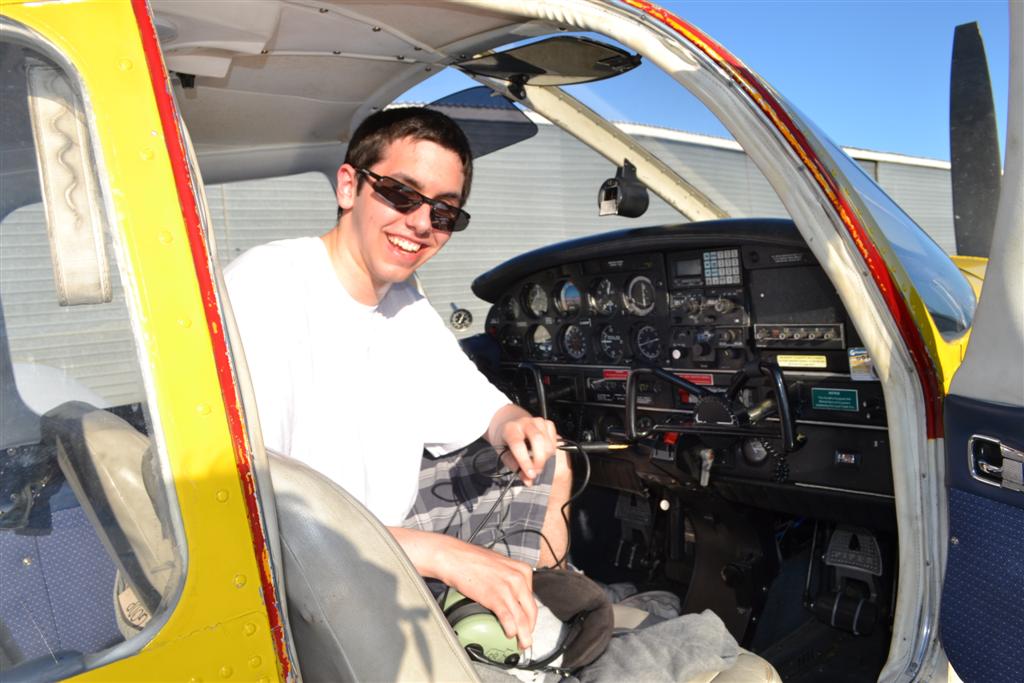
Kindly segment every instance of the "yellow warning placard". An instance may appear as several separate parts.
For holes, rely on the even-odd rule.
[[[777,364],[783,368],[798,368],[825,369],[827,366],[827,358],[823,355],[785,355],[781,354],[777,356]]]

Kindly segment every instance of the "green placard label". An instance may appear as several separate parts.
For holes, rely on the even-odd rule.
[[[858,390],[852,389],[812,388],[812,408],[816,410],[826,410],[837,411],[858,412],[859,408]]]

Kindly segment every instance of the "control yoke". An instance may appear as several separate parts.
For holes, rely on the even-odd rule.
[[[775,363],[753,362],[737,372],[724,393],[711,390],[707,387],[698,385],[674,373],[655,367],[642,366],[632,369],[626,381],[625,416],[626,438],[631,442],[655,432],[693,433],[698,435],[773,438],[781,439],[783,452],[793,452],[803,445],[803,437],[797,433],[782,370]],[[642,434],[637,431],[637,410],[638,388],[641,378],[652,376],[678,389],[684,390],[697,398],[692,420],[657,424]],[[743,405],[738,399],[740,392],[751,378],[767,377],[772,390],[772,397],[750,408]],[[778,415],[779,429],[759,426],[759,422],[773,414]]]

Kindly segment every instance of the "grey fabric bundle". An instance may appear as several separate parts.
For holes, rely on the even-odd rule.
[[[698,614],[688,614],[614,637],[601,657],[576,675],[582,683],[620,683],[627,680],[644,681],[648,683],[688,681],[703,673],[722,671],[732,667],[741,651],[735,639],[729,634],[721,620],[710,609]]]

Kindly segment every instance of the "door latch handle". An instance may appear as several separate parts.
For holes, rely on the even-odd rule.
[[[978,468],[982,473],[995,477],[1002,478],[1002,467],[993,465],[983,460],[978,460],[976,464]]]
[[[996,438],[980,435],[973,435],[968,442],[968,463],[971,476],[976,480],[989,485],[1024,493],[1024,451],[1008,446]]]

